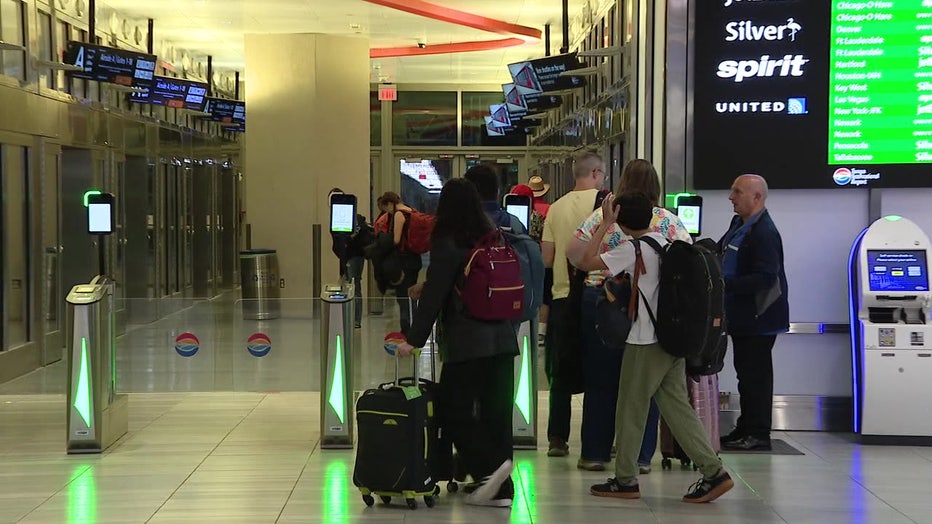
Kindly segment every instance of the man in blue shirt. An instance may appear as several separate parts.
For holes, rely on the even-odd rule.
[[[741,409],[741,414],[733,431],[722,439],[722,446],[727,449],[744,450],[771,450],[770,436],[772,421],[773,374],[772,351],[777,335],[789,329],[788,291],[784,265],[782,239],[765,206],[768,190],[766,180],[757,175],[741,175],[732,185],[730,198],[736,214],[727,232],[718,243],[722,258],[725,286],[725,307],[728,331],[733,343],[733,359],[737,375]]]

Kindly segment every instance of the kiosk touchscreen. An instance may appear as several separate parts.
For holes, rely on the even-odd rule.
[[[339,193],[335,193],[330,196],[331,218],[331,226],[330,228],[332,233],[352,233],[355,227],[356,209],[357,201],[355,195]]]
[[[864,231],[853,247],[851,257],[851,304],[854,428],[866,443],[916,443],[932,444],[932,417],[927,416],[926,402],[932,397],[932,324],[930,320],[931,294],[928,263],[932,246],[926,234],[913,222],[897,216],[888,216],[877,221]]]
[[[679,196],[676,201],[676,213],[691,236],[698,237],[701,233],[702,197],[697,195],[689,195],[687,196]]]
[[[509,194],[504,197],[504,203],[506,212],[518,218],[526,230],[530,230],[531,200],[529,197],[521,195]]]

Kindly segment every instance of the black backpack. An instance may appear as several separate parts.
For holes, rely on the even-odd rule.
[[[686,372],[691,376],[716,374],[723,369],[727,343],[724,303],[724,282],[719,255],[701,244],[692,244],[677,240],[662,247],[654,238],[645,236],[640,239],[657,251],[661,259],[658,303],[656,317],[648,305],[648,312],[654,325],[658,342],[665,351],[674,356],[686,358]]]

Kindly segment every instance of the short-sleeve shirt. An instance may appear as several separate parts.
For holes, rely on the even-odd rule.
[[[641,242],[641,254],[646,272],[638,277],[638,288],[644,296],[638,295],[638,313],[629,333],[626,342],[630,344],[646,345],[657,342],[656,334],[644,301],[645,296],[649,302],[651,310],[656,316],[658,299],[660,259],[656,251],[647,244]],[[633,243],[629,241],[620,243],[614,248],[600,255],[612,275],[617,274],[623,271],[633,272],[636,259],[636,251]],[[662,246],[665,242],[665,238],[661,233],[652,232],[647,234],[656,239]]]
[[[654,207],[652,219],[649,228],[671,242],[675,240],[681,240],[692,243],[692,239],[679,218],[673,213],[663,208]],[[594,211],[578,228],[575,233],[575,237],[579,240],[585,242],[589,241],[598,228],[602,220],[602,212],[601,208]],[[616,223],[612,227],[602,240],[599,250],[600,254],[608,252],[626,240],[626,236]],[[617,274],[601,270],[594,270],[589,273],[585,282],[587,286],[592,287],[600,286],[606,277]]]
[[[566,298],[569,293],[569,277],[566,256],[566,247],[578,226],[593,210],[597,192],[596,188],[587,190],[571,191],[552,204],[545,219],[542,241],[554,243],[555,253],[553,268],[553,279],[552,294],[554,299]]]

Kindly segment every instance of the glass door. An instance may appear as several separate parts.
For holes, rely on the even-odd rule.
[[[61,230],[61,219],[59,203],[61,192],[61,146],[43,143],[39,145],[42,154],[40,195],[41,200],[42,283],[41,297],[44,334],[42,357],[42,365],[46,365],[62,359],[62,351],[65,345],[63,329],[64,297],[61,281],[61,255],[62,251]]]
[[[405,204],[421,212],[433,214],[436,210],[437,204],[441,190],[446,182],[455,176],[457,162],[455,158],[451,156],[410,156],[397,157],[395,164],[398,170],[399,184],[400,189],[399,194]]]
[[[29,309],[31,285],[29,227],[29,204],[31,200],[29,192],[29,148],[20,145],[2,144],[0,148],[0,191],[4,196],[0,203],[0,274],[0,351],[23,346],[32,339]]]

